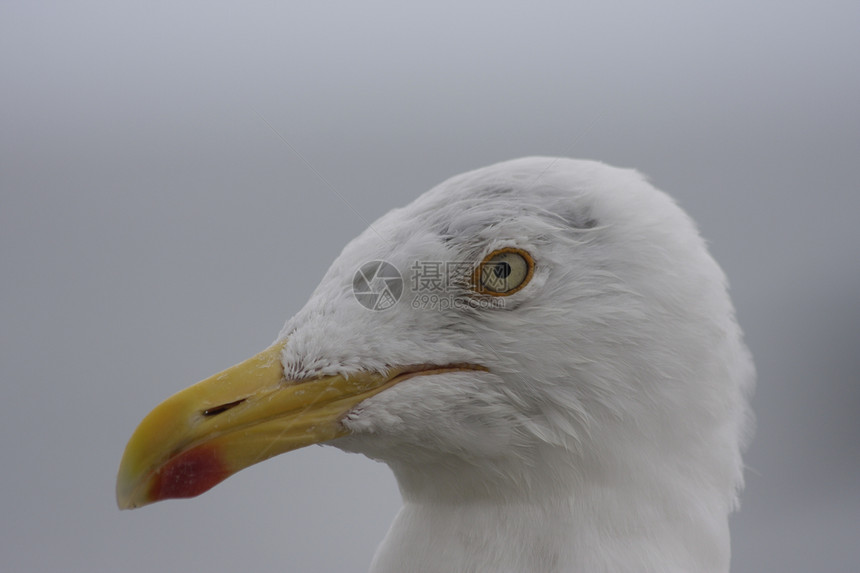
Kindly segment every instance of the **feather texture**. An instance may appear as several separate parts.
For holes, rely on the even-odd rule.
[[[487,365],[489,372],[460,372],[414,377],[370,398],[352,410],[343,422],[353,434],[331,444],[388,463],[397,478],[405,502],[371,567],[377,572],[442,571],[726,572],[730,565],[728,519],[743,483],[741,453],[752,427],[747,401],[755,373],[734,315],[723,273],[708,252],[693,222],[672,200],[637,173],[594,162],[555,158],[524,158],[469,172],[444,182],[405,207],[391,211],[345,247],[303,309],[285,325],[281,335],[290,337],[282,358],[288,375],[297,379],[360,370],[384,371],[393,365],[471,363]],[[505,246],[527,251],[535,260],[534,277],[524,289],[495,301],[475,296],[469,287],[470,272],[489,253]],[[385,311],[371,311],[356,303],[351,287],[355,270],[372,259],[393,264],[405,278],[400,302]],[[409,273],[431,262],[464,269],[441,293],[448,307],[411,305],[423,291]]]

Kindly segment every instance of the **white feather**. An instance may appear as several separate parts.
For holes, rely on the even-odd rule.
[[[354,433],[332,444],[388,463],[397,477],[405,504],[375,556],[373,572],[562,572],[726,572],[729,568],[728,514],[735,508],[742,483],[741,452],[751,427],[747,399],[755,373],[734,317],[723,273],[708,253],[692,221],[668,196],[652,187],[638,173],[588,161],[527,157],[452,177],[404,208],[392,210],[344,248],[304,308],[286,324],[280,336],[290,336],[282,358],[288,374],[297,378],[409,364],[477,363],[489,366],[490,372],[461,372],[411,378],[358,405],[343,422]],[[492,250],[509,245],[524,249],[535,258],[533,280],[497,308],[416,308],[409,302],[419,295],[408,275],[418,262],[479,262]],[[406,280],[402,300],[388,311],[370,311],[356,302],[352,290],[353,274],[363,263],[382,259],[398,267]],[[444,294],[458,301],[470,296],[462,285]]]

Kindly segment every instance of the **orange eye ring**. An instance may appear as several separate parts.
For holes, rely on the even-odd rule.
[[[495,296],[510,296],[525,287],[533,277],[535,264],[531,254],[521,249],[513,247],[505,247],[496,250],[487,255],[475,269],[472,279],[475,292]]]

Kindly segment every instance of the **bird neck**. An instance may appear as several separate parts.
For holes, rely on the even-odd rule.
[[[448,464],[427,468],[394,468],[405,502],[375,557],[371,570],[375,573],[420,571],[553,572],[727,572],[729,559],[727,514],[694,495],[695,489],[677,479],[670,480],[674,487],[660,487],[660,480],[644,474],[642,482],[614,481],[603,476],[546,468],[526,476],[511,470],[507,476],[486,463],[473,466]],[[531,480],[529,488],[522,488],[522,479]],[[494,476],[484,474],[489,466]],[[559,476],[575,477],[559,481]]]

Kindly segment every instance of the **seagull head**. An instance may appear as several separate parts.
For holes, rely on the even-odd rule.
[[[408,205],[385,214],[343,249],[303,308],[288,320],[273,345],[258,355],[171,397],[145,418],[129,442],[120,467],[117,491],[120,507],[134,507],[168,498],[196,496],[244,467],[298,447],[323,442],[385,462],[394,470],[405,501],[550,502],[599,490],[626,499],[658,499],[666,511],[728,513],[741,484],[741,451],[748,425],[746,397],[754,372],[734,316],[722,271],[708,253],[692,221],[668,196],[652,187],[640,174],[595,162],[553,158],[526,158],[498,164],[450,178]]]

